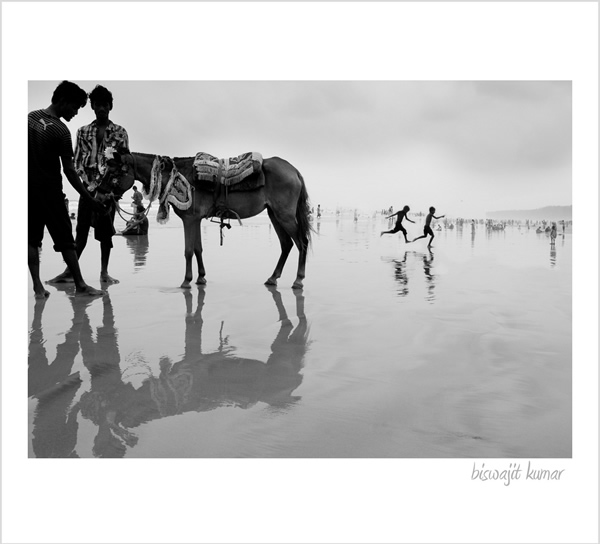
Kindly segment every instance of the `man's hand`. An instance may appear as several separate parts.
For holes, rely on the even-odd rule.
[[[94,211],[101,214],[107,213],[108,209],[108,207],[98,199],[94,198],[90,195],[91,201],[92,206]]]

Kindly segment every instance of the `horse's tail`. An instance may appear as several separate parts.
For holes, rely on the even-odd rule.
[[[296,209],[296,219],[299,229],[299,235],[300,239],[304,245],[304,249],[307,251],[311,244],[313,228],[309,220],[310,204],[305,182],[299,171],[296,172],[301,182],[301,190]]]

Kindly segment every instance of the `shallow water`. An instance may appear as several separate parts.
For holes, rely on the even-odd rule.
[[[92,301],[73,296],[73,286],[47,286],[52,296],[38,304],[29,293],[29,457],[379,457],[422,458],[511,457],[570,457],[572,452],[571,307],[572,269],[571,232],[559,236],[553,251],[547,236],[525,228],[488,232],[482,227],[438,231],[431,252],[423,240],[407,245],[396,235],[378,236],[388,223],[380,217],[324,217],[316,226],[303,292],[292,291],[298,251],[293,250],[277,290],[263,286],[278,258],[280,243],[265,214],[227,230],[221,247],[218,225],[202,222],[207,286],[178,289],[183,277],[183,233],[180,220],[173,214],[168,224],[160,226],[151,218],[149,237],[115,237],[110,272],[121,283],[107,287],[109,295]],[[87,282],[98,287],[99,244],[91,237],[80,262]],[[64,268],[47,235],[41,261],[42,278],[49,279]],[[421,224],[407,226],[411,238],[422,232]]]

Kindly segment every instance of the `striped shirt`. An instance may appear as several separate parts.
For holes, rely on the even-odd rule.
[[[93,122],[78,129],[76,138],[75,157],[75,168],[88,190],[93,191],[99,183],[106,169],[106,159],[104,152],[109,147],[113,147],[116,151],[123,147],[129,149],[128,134],[124,128],[110,121],[105,130],[102,141],[98,142],[97,136],[98,130],[96,119]]]
[[[42,109],[28,113],[28,185],[30,190],[40,190],[57,189],[62,191],[61,157],[67,160],[73,158],[73,152],[71,136],[68,128],[60,119],[51,115]]]

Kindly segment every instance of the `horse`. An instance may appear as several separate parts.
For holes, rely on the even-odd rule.
[[[114,181],[127,177],[127,185],[133,184],[132,179],[142,183],[144,195],[152,201],[158,199],[160,204],[158,219],[168,216],[168,204],[171,203],[176,215],[182,220],[184,228],[184,239],[185,273],[181,288],[189,288],[193,278],[192,262],[195,255],[198,269],[197,286],[206,284],[205,269],[202,257],[202,245],[200,223],[205,218],[220,217],[222,227],[231,225],[223,224],[223,220],[251,218],[266,209],[270,220],[280,241],[281,253],[272,275],[266,280],[265,285],[276,286],[294,243],[299,251],[297,274],[292,289],[302,289],[305,274],[307,251],[311,243],[311,226],[309,220],[309,198],[303,177],[293,165],[279,157],[264,158],[256,175],[260,186],[252,190],[227,192],[227,210],[216,208],[215,189],[199,181],[194,168],[194,157],[173,158],[127,150],[107,171],[106,176]],[[178,205],[177,198],[167,193],[175,180],[183,183],[189,190],[189,199],[185,205]]]

